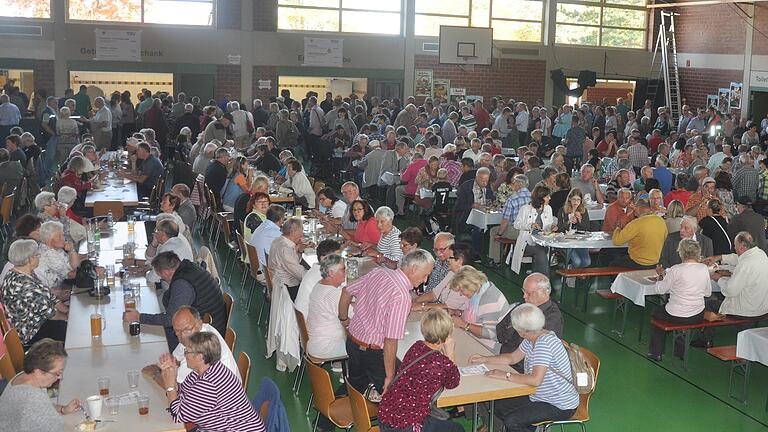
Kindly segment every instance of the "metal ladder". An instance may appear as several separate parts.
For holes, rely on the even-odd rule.
[[[659,31],[654,51],[653,59],[649,76],[650,80],[648,85],[647,94],[648,99],[655,101],[658,93],[663,90],[665,96],[665,103],[669,111],[670,126],[675,127],[678,123],[681,112],[681,105],[678,64],[674,20],[675,13],[662,10],[660,14]],[[663,89],[661,87],[663,82]]]

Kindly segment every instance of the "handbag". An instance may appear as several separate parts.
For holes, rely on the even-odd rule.
[[[437,407],[437,400],[445,388],[441,387],[435,393],[432,397],[429,404],[430,412],[429,416],[439,420],[449,420],[451,416],[447,411]],[[424,353],[405,366],[400,368],[400,369],[393,378],[389,385],[392,386],[403,374],[407,370],[423,359],[430,355],[430,354],[440,352],[433,349],[425,353]]]

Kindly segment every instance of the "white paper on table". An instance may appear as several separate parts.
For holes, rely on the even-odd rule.
[[[118,396],[120,405],[131,405],[136,403],[137,401],[137,397],[141,394],[137,391],[131,391],[131,392],[123,394]]]
[[[485,364],[480,364],[478,365],[469,366],[463,367],[459,367],[460,375],[464,376],[483,375],[490,370]]]

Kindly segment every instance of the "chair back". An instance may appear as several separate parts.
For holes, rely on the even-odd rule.
[[[304,362],[310,378],[312,390],[314,396],[313,405],[318,412],[329,418],[330,405],[335,399],[334,391],[330,376],[328,372],[320,366],[316,365],[305,358]]]
[[[325,182],[318,180],[317,180],[314,182],[313,189],[313,190],[316,196],[320,190],[326,187]]]
[[[246,247],[246,243],[241,232],[237,232],[236,235],[239,247],[242,255],[245,262],[250,264],[250,262],[248,258],[248,248]],[[241,222],[241,226],[242,228],[242,224]]]
[[[17,373],[22,371],[25,353],[24,349],[16,329],[12,328],[4,335],[4,343],[6,347],[8,355],[10,356],[12,364]]]
[[[206,270],[210,273],[213,278],[218,280],[219,276],[215,262],[215,261],[210,250],[207,246],[201,246],[198,256],[198,264],[200,265],[204,262]]]
[[[348,390],[348,394],[353,416],[354,432],[368,432],[372,430],[371,413],[369,409],[369,403],[362,394],[347,382],[346,385]]]
[[[308,330],[306,324],[305,318],[302,312],[297,309],[294,309],[296,317],[297,324],[299,329],[300,343],[302,348],[306,353],[306,346],[308,342]]]
[[[242,381],[244,390],[247,394],[249,377],[251,365],[251,360],[248,354],[244,352],[240,352],[238,357],[237,364],[238,368]]]
[[[592,392],[580,395],[580,402],[576,411],[571,418],[572,420],[576,420],[584,422],[588,421],[590,417],[589,414],[589,402],[594,390]],[[582,346],[579,347],[586,360],[590,363],[594,371],[595,388],[596,388],[601,361],[596,355]]]
[[[120,201],[95,201],[93,208],[93,213],[94,217],[107,216],[110,210],[112,213],[114,221],[120,221],[124,216],[124,204]]]
[[[207,324],[211,325],[213,320],[212,319],[212,315],[211,317],[210,313],[205,313],[202,318],[202,321]]]
[[[3,378],[9,381],[16,375],[16,372],[10,357],[10,354],[7,353],[0,356],[0,378]]]
[[[216,215],[219,211],[216,199],[214,194],[210,187],[209,187],[206,182],[206,188],[208,204],[211,212],[211,214]]]
[[[216,218],[220,221],[221,231],[224,236],[225,243],[230,244],[232,240],[231,231],[230,225],[227,219],[227,214],[216,213]]]
[[[260,264],[257,249],[252,245],[248,243],[245,243],[248,258],[250,265],[250,271],[252,277],[256,278],[258,271],[260,268]],[[269,281],[268,284],[272,284]]]
[[[11,327],[10,322],[9,322],[5,313],[5,309],[4,305],[0,302],[0,334],[4,334],[9,331]]]
[[[11,221],[11,217],[16,193],[14,188],[14,191],[8,195],[2,198],[2,204],[0,204],[0,217],[2,217],[2,224],[9,224]]]
[[[234,302],[232,295],[224,291],[223,296],[223,300],[225,304],[225,308],[227,313],[227,325],[228,327],[231,320],[232,311],[233,307],[233,300]]]
[[[234,352],[236,343],[237,335],[235,331],[230,327],[227,327],[224,339],[231,352]]]

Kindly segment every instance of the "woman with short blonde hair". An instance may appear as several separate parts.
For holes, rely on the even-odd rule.
[[[463,313],[454,312],[453,319],[454,325],[478,338],[480,342],[495,353],[499,353],[501,346],[496,337],[496,326],[510,308],[507,300],[502,292],[489,280],[485,274],[468,265],[463,265],[451,281],[450,288],[468,298],[469,305]]]

